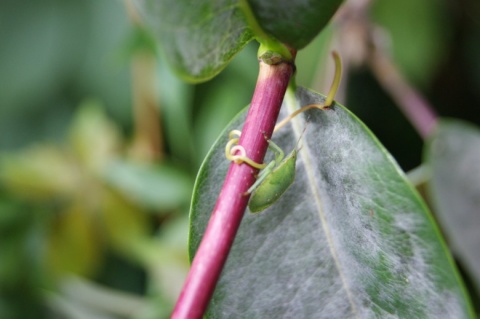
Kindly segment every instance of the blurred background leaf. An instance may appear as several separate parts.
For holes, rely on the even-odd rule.
[[[190,176],[183,171],[176,168],[172,165],[165,164],[157,165],[140,164],[118,161],[110,163],[105,173],[105,178],[108,184],[113,188],[118,190],[124,197],[132,200],[145,208],[154,210],[159,212],[166,213],[176,208],[182,203],[183,208],[187,208],[193,182]]]
[[[58,139],[58,132],[65,128],[74,109],[85,97],[94,96],[102,100],[115,118],[124,124],[128,124],[130,113],[130,96],[128,66],[118,60],[117,53],[130,29],[123,5],[110,1],[70,1],[48,0],[41,3],[32,0],[18,1],[7,0],[0,3],[0,12],[2,48],[0,54],[2,69],[0,75],[0,146],[12,148],[42,139]]]
[[[480,167],[479,163],[480,137],[480,129],[466,122],[450,119],[444,119],[440,124],[437,130],[425,149],[425,160],[430,170],[431,178],[428,183],[429,194],[433,205],[454,254],[460,261],[462,267],[472,279],[471,285],[475,287],[477,293],[480,292],[480,241],[480,237],[478,231],[480,227]]]

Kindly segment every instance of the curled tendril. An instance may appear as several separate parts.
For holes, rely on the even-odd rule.
[[[261,164],[255,162],[251,159],[246,156],[246,152],[243,146],[237,145],[242,132],[238,130],[234,130],[229,133],[229,140],[226,146],[225,151],[225,155],[227,159],[237,164],[245,163],[256,169],[262,169],[266,167],[266,164],[263,163]],[[234,154],[238,152],[240,154]]]

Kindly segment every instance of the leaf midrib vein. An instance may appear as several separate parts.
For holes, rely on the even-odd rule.
[[[322,202],[320,191],[315,182],[314,174],[307,174],[308,184],[312,192],[316,207],[327,241],[328,247],[330,251],[339,275],[343,287],[345,291],[355,317],[358,317],[358,313],[348,284],[340,263],[333,240],[333,237],[329,229]],[[307,172],[314,171],[313,157],[307,144],[304,144],[299,152],[299,156],[301,156],[304,162],[304,167]],[[306,123],[298,117],[292,121],[292,128],[296,139],[300,138],[303,130],[302,126],[305,127]],[[286,98],[287,109],[290,114],[298,108],[297,105],[296,100],[290,97],[291,93],[287,92],[287,100]],[[291,103],[293,99],[295,102]]]

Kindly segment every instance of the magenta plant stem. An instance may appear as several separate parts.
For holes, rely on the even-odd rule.
[[[432,133],[436,125],[438,119],[438,115],[420,93],[407,83],[395,66],[389,57],[378,48],[377,48],[370,58],[370,64],[374,73],[385,90],[390,93],[392,97],[419,134],[425,141]]]
[[[244,163],[240,164],[231,163],[225,181],[211,216],[201,243],[193,260],[191,268],[171,318],[180,319],[190,319],[201,318],[206,310],[228,255],[248,202],[249,198],[245,193],[254,182],[257,170]],[[262,163],[268,144],[266,139],[271,137],[289,81],[293,73],[294,68],[292,64],[283,62],[278,64],[270,65],[260,61],[260,69],[255,90],[239,143],[245,148],[248,157],[258,163]]]

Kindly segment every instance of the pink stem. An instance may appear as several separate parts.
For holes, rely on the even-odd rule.
[[[206,310],[233,242],[250,197],[244,194],[254,182],[256,170],[246,164],[235,164],[231,163],[226,178],[201,243],[198,249],[171,318],[180,319],[190,319],[201,318]],[[248,157],[258,163],[262,163],[266,152],[268,144],[265,137],[270,138],[272,134],[289,81],[293,73],[294,68],[292,64],[284,63],[270,65],[260,61],[260,69],[255,90],[239,143],[245,148]]]
[[[431,135],[436,125],[438,118],[439,117],[423,96],[407,83],[388,56],[377,47],[370,58],[370,65],[379,82],[391,96],[422,138],[425,139]]]

